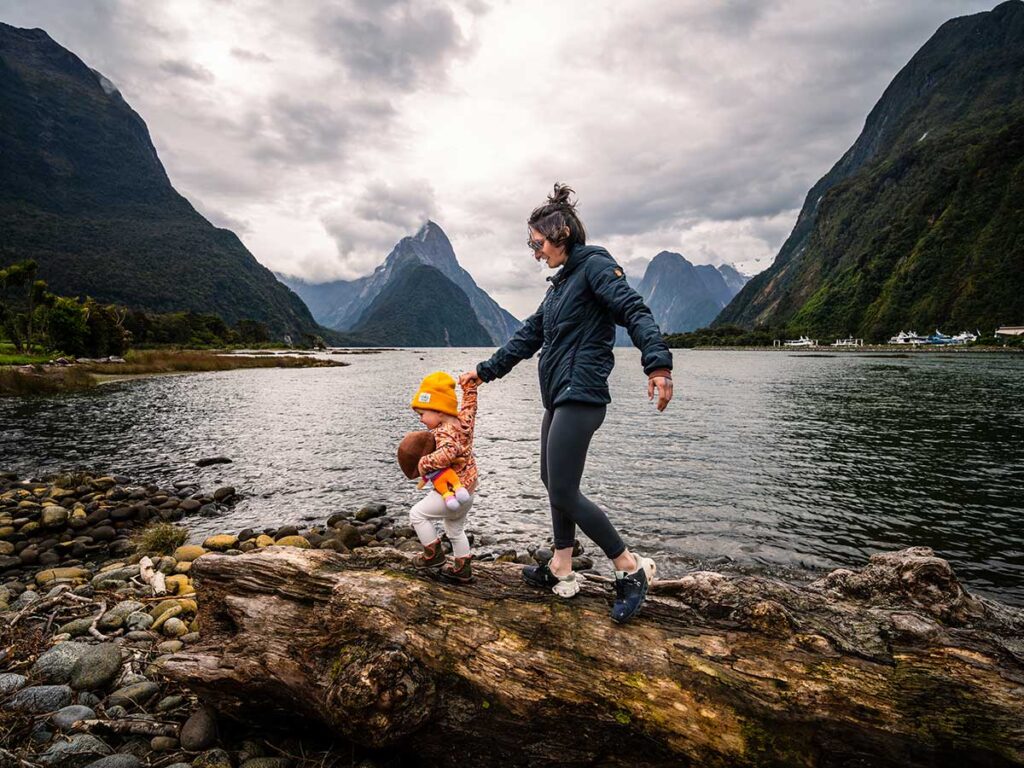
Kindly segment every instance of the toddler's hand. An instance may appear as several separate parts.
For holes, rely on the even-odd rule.
[[[460,375],[459,380],[460,386],[464,389],[477,387],[483,382],[475,370],[466,372]]]

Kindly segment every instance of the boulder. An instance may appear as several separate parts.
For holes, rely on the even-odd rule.
[[[75,664],[91,647],[85,643],[67,642],[62,642],[40,655],[30,670],[30,676],[35,681],[50,683],[67,683],[70,679]]]
[[[115,680],[121,669],[122,662],[120,649],[112,643],[102,643],[102,644],[90,646],[87,651],[78,658],[71,671],[70,684],[76,690],[103,690]]]

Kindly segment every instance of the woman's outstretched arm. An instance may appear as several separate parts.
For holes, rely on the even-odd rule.
[[[535,313],[529,317],[507,343],[500,348],[487,360],[478,364],[476,368],[477,377],[485,383],[504,376],[518,363],[533,356],[543,345],[543,302]]]

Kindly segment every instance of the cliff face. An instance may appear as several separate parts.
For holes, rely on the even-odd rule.
[[[1010,0],[988,12],[952,20],[944,24],[896,76],[869,115],[857,141],[809,192],[795,226],[770,269],[754,277],[716,319],[716,324],[772,324],[817,333],[885,337],[902,327],[928,329],[938,325],[958,329],[990,326],[1024,320],[1024,221],[1020,201],[1024,199],[1024,2]]]
[[[41,31],[20,29],[0,23],[0,232],[0,265],[33,257],[38,262],[40,275],[54,292],[67,295],[89,295],[97,299],[158,312],[182,310],[217,313],[230,323],[246,318],[264,321],[277,335],[319,332],[315,321],[301,300],[251,255],[233,232],[210,225],[172,186],[157,155],[146,126],[109,81]]]

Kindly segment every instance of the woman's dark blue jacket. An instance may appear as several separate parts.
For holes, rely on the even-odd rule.
[[[671,371],[672,356],[650,311],[641,298],[628,284],[623,271],[603,247],[582,245],[572,248],[566,262],[558,273],[548,279],[551,284],[539,308],[504,346],[475,368],[483,382],[503,377],[520,361],[529,358],[543,347],[539,363],[540,388],[544,407],[550,409],[569,401],[605,404],[611,401],[607,381],[614,364],[613,350],[616,324],[625,326],[635,346],[641,350],[643,370],[649,375],[658,370]]]

